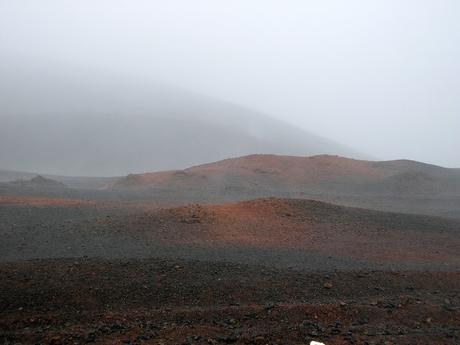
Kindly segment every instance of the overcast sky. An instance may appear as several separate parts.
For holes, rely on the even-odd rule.
[[[460,0],[322,0],[312,1],[226,0],[141,1],[63,0],[0,0],[0,63],[14,66],[17,62],[54,64],[58,63],[104,71],[152,81],[163,81],[262,111],[318,134],[348,145],[379,159],[407,158],[460,168]]]

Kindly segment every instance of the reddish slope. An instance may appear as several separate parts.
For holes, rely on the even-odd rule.
[[[154,188],[161,191],[178,192],[184,195],[193,191],[196,201],[224,202],[226,195],[234,194],[233,200],[247,199],[265,196],[312,198],[322,194],[341,196],[345,195],[362,196],[389,196],[393,197],[408,196],[449,196],[460,197],[460,172],[456,169],[449,169],[427,164],[404,160],[379,162],[356,160],[335,156],[325,155],[306,157],[267,155],[251,155],[193,167],[182,170],[130,175],[120,180],[114,185],[114,189],[146,190]]]
[[[349,159],[336,156],[323,155],[307,157],[268,155],[251,155],[243,157],[228,159],[208,164],[193,167],[183,170],[141,174],[132,174],[116,183],[116,187],[132,186],[158,185],[183,182],[187,179],[200,177],[204,178],[223,177],[230,175],[248,179],[256,179],[263,176],[269,176],[274,180],[296,183],[309,182],[353,177],[368,180],[377,180],[391,175],[391,169],[379,167],[372,162]]]
[[[28,258],[92,256],[103,257],[145,256],[188,257],[207,260],[216,258],[239,262],[267,262],[271,264],[292,265],[317,269],[336,267],[373,267],[382,265],[426,269],[460,269],[460,221],[434,217],[381,212],[339,206],[310,200],[269,198],[221,205],[205,205],[193,204],[180,207],[159,209],[156,205],[139,204],[102,203],[80,200],[6,197],[0,200],[0,233],[3,239],[0,243],[0,260],[10,261]]]
[[[458,251],[460,244],[460,222],[439,218],[388,213],[343,207],[315,201],[269,198],[231,204],[209,206],[195,205],[149,212],[141,215],[104,220],[100,225],[133,231],[138,235],[145,236],[148,242],[157,244],[170,245],[200,246],[216,248],[223,247],[249,247],[267,249],[289,249],[310,251],[330,257],[378,262],[402,262],[412,264],[424,263],[460,266],[460,257]]]

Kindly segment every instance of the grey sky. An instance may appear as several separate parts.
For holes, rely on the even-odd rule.
[[[345,144],[380,159],[407,158],[460,168],[460,2],[456,0],[365,0],[271,1],[267,0],[237,1],[196,0],[190,1],[44,0],[39,1],[0,0],[0,62],[16,68],[39,61],[46,64],[58,63],[70,66],[86,66],[95,70],[154,81],[165,81],[188,89],[266,112],[305,129]]]

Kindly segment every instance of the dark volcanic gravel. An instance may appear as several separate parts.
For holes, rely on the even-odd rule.
[[[460,344],[460,255],[458,249],[460,225],[458,220],[370,211],[330,205],[314,201],[265,199],[229,205],[191,205],[170,209],[148,204],[103,203],[88,200],[15,197],[0,199],[0,344],[277,344],[309,344],[312,339],[329,345],[348,344]]]
[[[308,344],[311,339],[331,344],[458,344],[460,340],[460,273],[359,271],[311,272],[234,264],[158,259],[128,260],[106,260],[94,258],[26,261],[0,264],[0,344],[219,344]]]

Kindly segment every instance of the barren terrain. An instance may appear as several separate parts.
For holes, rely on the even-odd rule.
[[[156,256],[242,262],[311,269],[355,268],[394,268],[444,270],[458,269],[460,265],[458,249],[460,245],[460,221],[436,217],[399,214],[344,207],[316,201],[268,198],[223,205],[192,205],[165,208],[154,204],[144,204],[28,197],[0,197],[1,232],[3,240],[0,245],[0,260],[7,261],[26,259],[90,256],[101,257],[145,257]]]
[[[226,161],[179,171],[129,176],[102,190],[89,187],[101,181],[83,180],[87,188],[75,188],[42,177],[0,184],[0,344],[308,344],[312,340],[336,344],[458,344],[460,339],[460,221],[457,212],[457,171],[405,161],[373,163],[326,156],[303,158],[268,156],[264,155]]]
[[[56,186],[26,182],[0,182],[0,195],[49,196],[56,198],[74,198],[78,199],[146,202],[167,205],[183,205],[191,203],[217,204],[270,197],[311,199],[340,205],[385,211],[410,213],[455,218],[460,218],[460,169],[450,169],[414,161],[402,160],[377,162],[351,159],[337,156],[324,155],[308,157],[269,155],[250,155],[178,170],[129,175],[124,177],[102,178],[88,178],[53,176],[45,176],[65,184]],[[0,181],[17,178],[31,178],[30,174],[0,171]]]
[[[352,344],[458,344],[460,333],[460,277],[458,272],[443,272],[335,271],[330,272],[304,271],[238,264],[164,259],[122,260],[88,259],[40,260],[1,264],[0,272],[3,278],[0,283],[0,340],[7,344],[262,344],[308,344],[312,340],[322,341],[329,345]]]

